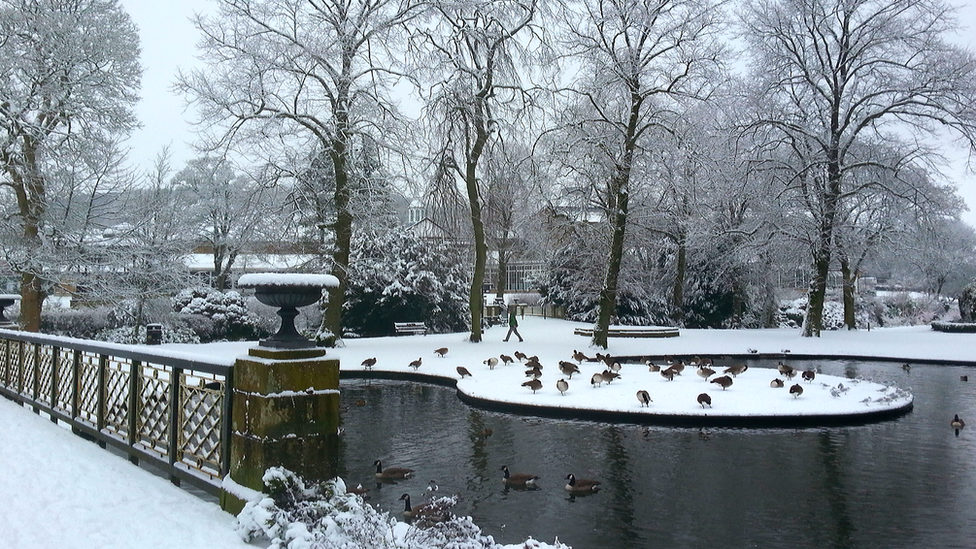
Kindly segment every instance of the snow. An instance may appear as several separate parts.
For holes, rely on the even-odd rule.
[[[0,493],[7,494],[4,513],[0,514],[0,539],[8,547],[50,547],[86,549],[136,547],[153,549],[199,547],[211,549],[254,547],[243,542],[235,531],[235,520],[215,504],[203,500],[44,419],[12,403],[0,399]],[[345,348],[330,349],[327,356],[339,358],[343,369],[358,370],[363,359],[376,356],[375,370],[413,371],[406,365],[417,356],[424,359],[418,373],[458,378],[455,366],[466,366],[474,375],[459,384],[466,391],[529,402],[640,409],[633,390],[640,385],[652,392],[652,409],[670,407],[691,412],[698,403],[668,404],[668,395],[687,385],[695,395],[707,386],[716,411],[733,406],[742,411],[747,405],[731,401],[740,394],[763,394],[763,398],[744,399],[766,402],[769,409],[797,410],[814,402],[829,408],[840,402],[861,400],[852,394],[862,385],[843,380],[851,392],[838,398],[819,385],[826,376],[819,376],[811,383],[794,380],[804,386],[804,394],[795,400],[783,389],[768,388],[772,374],[753,367],[738,376],[727,392],[696,377],[691,366],[672,383],[638,365],[624,366],[623,377],[610,386],[590,388],[587,374],[578,382],[575,375],[569,392],[562,398],[553,387],[558,360],[569,360],[574,349],[594,356],[587,337],[573,335],[573,329],[585,324],[528,317],[520,320],[520,330],[527,341],[502,343],[505,328],[489,328],[482,343],[469,343],[464,333],[344,340]],[[610,355],[705,355],[746,354],[750,348],[763,353],[778,353],[788,348],[793,355],[855,356],[889,358],[908,362],[923,360],[972,362],[973,335],[934,332],[928,326],[824,333],[821,338],[801,338],[797,330],[752,330],[730,331],[682,330],[680,337],[661,339],[610,339]],[[229,363],[254,343],[223,343],[206,345],[166,345],[145,349],[183,357],[195,356],[210,363]],[[489,357],[516,351],[538,356],[544,367],[545,388],[537,396],[519,384],[525,379],[520,365],[488,367],[482,362]],[[450,348],[444,359],[432,353],[438,347]],[[893,388],[874,392],[873,398],[897,391]],[[584,362],[580,368],[585,374],[597,365]],[[824,382],[836,388],[835,379]]]
[[[271,286],[285,286],[326,287],[336,287],[340,284],[338,280],[334,275],[320,274],[290,273],[253,273],[243,275],[238,279],[237,286],[242,287]]]
[[[17,294],[0,294],[0,300],[20,300],[21,296]]]

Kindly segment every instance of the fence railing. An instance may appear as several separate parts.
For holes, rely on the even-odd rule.
[[[127,454],[133,464],[145,461],[157,467],[177,485],[184,481],[214,495],[219,495],[221,478],[229,471],[233,367],[227,365],[159,355],[96,342],[5,330],[0,330],[0,394],[48,415],[52,421],[68,424],[75,433],[95,441],[102,447],[112,446]]]

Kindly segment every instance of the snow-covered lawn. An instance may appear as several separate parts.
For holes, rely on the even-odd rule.
[[[216,507],[92,444],[10,402],[0,399],[0,492],[6,496],[4,512],[0,514],[0,545],[8,547],[109,548],[209,548],[249,547],[234,532],[234,519]],[[669,383],[643,366],[624,366],[623,377],[610,387],[590,388],[588,377],[574,378],[565,398],[554,389],[558,360],[570,360],[574,349],[593,357],[587,338],[572,335],[577,323],[526,317],[519,326],[526,342],[502,342],[504,328],[490,328],[481,344],[468,343],[466,334],[457,334],[345,340],[345,347],[328,353],[341,359],[343,369],[361,369],[364,358],[377,357],[376,369],[412,371],[408,364],[418,358],[423,360],[418,372],[457,378],[456,366],[465,366],[475,375],[461,384],[474,392],[492,374],[499,378],[494,390],[527,399],[565,401],[578,392],[588,395],[590,405],[640,407],[633,393],[643,374],[655,407],[665,406],[667,395],[686,384],[696,393],[707,386],[715,411],[726,405],[737,392],[746,393],[746,380],[754,377],[758,384],[755,390],[776,395],[776,407],[805,406],[808,393],[795,400],[784,390],[767,387],[773,372],[750,369],[735,379],[735,384],[725,391],[698,378],[689,367],[678,380]],[[787,348],[794,354],[871,356],[904,360],[973,361],[974,335],[934,332],[928,326],[853,332],[828,332],[818,339],[801,338],[796,330],[683,331],[677,339],[613,339],[608,352],[613,355],[718,355],[747,353],[749,349],[775,354]],[[525,379],[520,365],[497,366],[491,371],[483,360],[516,351],[538,356],[544,367],[544,388],[537,396],[519,384]],[[210,360],[229,364],[245,352],[248,345],[226,343],[200,346],[169,346],[150,348],[185,356],[204,355]],[[811,392],[823,380],[821,375],[811,383],[793,380]],[[632,377],[636,386],[620,384],[621,396],[610,396],[619,382]],[[440,346],[450,349],[443,359],[433,353]],[[586,373],[597,365],[584,362],[580,369]],[[823,388],[825,400],[849,398],[829,396],[829,389]],[[698,407],[694,400],[682,406]]]

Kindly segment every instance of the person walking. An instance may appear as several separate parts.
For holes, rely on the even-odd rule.
[[[509,307],[509,317],[508,322],[509,326],[509,330],[504,340],[503,341],[507,342],[510,338],[513,333],[519,338],[519,343],[524,341],[517,329],[518,323],[516,316],[516,307],[513,303],[513,305]]]

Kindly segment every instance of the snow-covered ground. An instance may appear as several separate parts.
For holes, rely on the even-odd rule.
[[[4,512],[0,514],[0,545],[8,547],[109,548],[205,548],[249,547],[235,534],[234,519],[216,507],[92,444],[10,402],[0,399],[0,492],[6,496]],[[587,377],[574,382],[564,398],[554,388],[558,360],[570,360],[574,349],[595,356],[587,338],[572,335],[577,323],[526,317],[519,328],[526,342],[502,342],[506,329],[490,328],[481,344],[469,343],[465,334],[457,334],[345,340],[345,347],[328,353],[341,359],[343,368],[359,369],[364,358],[377,357],[376,368],[410,372],[409,362],[421,357],[419,372],[458,378],[456,366],[466,367],[476,376],[464,382],[475,387],[475,379],[494,374],[512,375],[519,383],[512,387],[505,381],[506,392],[534,397],[530,390],[520,386],[522,366],[497,366],[491,371],[483,361],[516,351],[538,356],[544,367],[545,388],[535,398],[568,399],[571,393],[591,393],[593,404],[608,400],[610,387],[591,388]],[[926,326],[850,332],[827,332],[820,338],[801,338],[796,330],[681,331],[681,337],[670,339],[612,339],[608,352],[613,355],[711,355],[744,354],[751,348],[763,353],[778,353],[787,348],[793,354],[874,356],[908,362],[915,360],[972,361],[975,335],[936,333]],[[200,346],[169,346],[151,348],[184,356],[203,355],[210,361],[229,363],[246,352],[247,345],[226,343]],[[679,383],[711,388],[714,406],[745,385],[745,380],[759,369],[746,370],[726,392],[696,377],[689,367]],[[625,368],[647,373],[648,390],[667,391],[679,384],[651,377],[646,367],[625,366],[624,377],[636,377]],[[632,390],[628,387],[625,405],[639,407]],[[450,349],[443,359],[433,353],[440,346]],[[652,406],[660,404],[661,392],[655,392]],[[766,391],[772,391],[765,376],[761,377]],[[783,398],[790,399],[783,389],[778,389]]]

